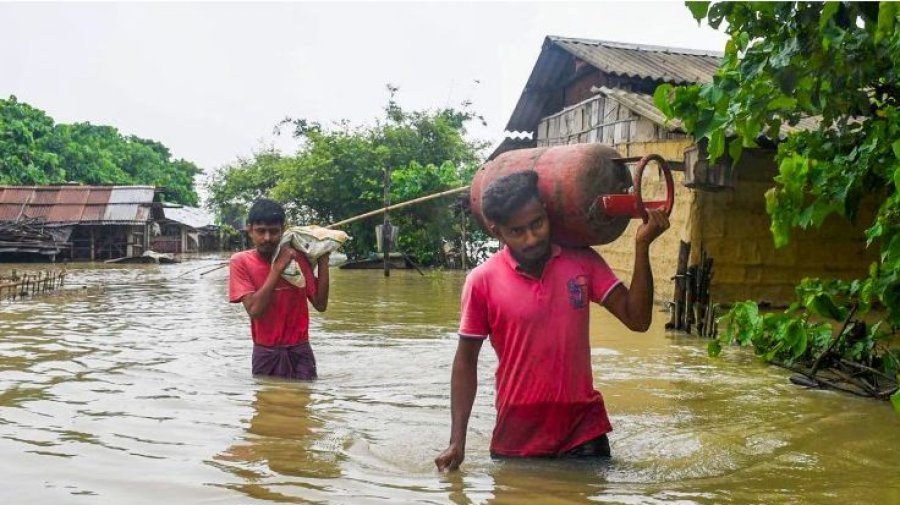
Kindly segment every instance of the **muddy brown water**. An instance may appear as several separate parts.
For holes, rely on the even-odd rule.
[[[492,372],[496,362],[488,345],[482,353],[479,390],[470,425],[467,458],[460,473],[438,474],[431,460],[445,447],[449,433],[449,367],[455,347],[461,273],[395,272],[386,280],[380,271],[334,271],[329,311],[313,316],[311,331],[321,379],[310,384],[251,378],[249,324],[242,308],[225,302],[227,273],[177,275],[221,259],[208,258],[172,266],[73,266],[64,294],[0,305],[0,504],[124,503],[348,503],[562,504],[577,503],[666,504],[900,504],[900,418],[884,403],[792,386],[783,370],[763,365],[747,352],[728,349],[722,359],[708,359],[702,340],[666,335],[659,312],[649,333],[633,334],[595,306],[591,329],[596,386],[603,392],[614,427],[611,437],[614,456],[607,464],[540,460],[494,461],[487,452],[494,417]]]

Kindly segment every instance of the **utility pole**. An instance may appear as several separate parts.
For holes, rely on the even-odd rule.
[[[382,234],[382,241],[383,261],[384,277],[390,277],[389,257],[392,239],[392,231],[387,210],[383,215]],[[384,175],[384,207],[386,208],[390,206],[390,168],[385,164]]]
[[[466,253],[467,249],[466,224],[466,213],[464,207],[460,204],[461,228],[461,267],[464,272],[467,268],[467,257]]]

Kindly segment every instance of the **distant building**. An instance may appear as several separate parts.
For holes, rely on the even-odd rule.
[[[164,218],[159,224],[159,234],[151,237],[151,249],[157,252],[168,253],[191,253],[215,251],[220,249],[219,240],[219,227],[214,224],[212,216],[202,209],[193,207],[164,204],[163,208]]]
[[[42,255],[52,259],[72,259],[99,260],[139,256],[149,249],[153,224],[164,219],[158,190],[151,186],[95,186],[65,185],[61,186],[0,186],[0,260],[7,258],[13,259],[29,255]]]

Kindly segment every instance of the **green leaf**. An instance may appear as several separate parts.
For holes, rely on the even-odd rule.
[[[724,152],[725,133],[722,129],[717,129],[712,134],[709,141],[708,148],[709,156],[711,161],[714,161],[721,157]]]
[[[722,349],[722,345],[718,339],[714,339],[708,343],[707,349],[709,357],[718,357],[721,353]]]
[[[834,320],[841,321],[844,319],[846,309],[842,310],[838,308],[833,299],[828,294],[820,293],[810,297],[806,304],[808,308],[821,317],[826,317]]]
[[[879,6],[877,24],[874,39],[876,45],[885,37],[890,37],[893,33],[898,12],[898,7],[896,2],[889,1],[887,2],[880,2]]]
[[[797,100],[794,98],[785,96],[781,96],[770,101],[766,109],[770,111],[784,109],[792,109],[796,108],[797,104]]]
[[[671,118],[675,115],[671,104],[668,97],[674,88],[671,84],[665,83],[658,86],[655,91],[653,96],[656,107],[665,114],[667,118]]]
[[[897,159],[900,160],[900,139],[899,139],[892,143],[892,149]]]
[[[821,16],[819,22],[819,26],[820,30],[824,29],[828,22],[834,15],[839,10],[840,2],[833,1],[831,2],[825,2],[823,8]]]
[[[711,2],[687,1],[685,3],[688,8],[691,12],[694,18],[698,21],[698,26],[702,19],[706,17]]]
[[[890,400],[895,412],[900,415],[900,390],[899,390],[892,395],[891,394]]]
[[[870,246],[873,241],[877,238],[883,235],[884,229],[882,223],[878,221],[864,232],[867,238],[866,247]]]
[[[733,139],[729,144],[728,148],[729,154],[732,160],[732,166],[736,167],[741,157],[743,150],[742,139]]]

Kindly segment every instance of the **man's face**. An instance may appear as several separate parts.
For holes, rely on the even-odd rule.
[[[283,225],[277,224],[271,224],[255,223],[248,226],[248,234],[253,244],[256,248],[258,252],[264,255],[269,255],[273,254],[279,243],[283,233]]]
[[[534,199],[510,217],[505,224],[494,224],[493,228],[495,232],[505,243],[516,260],[523,264],[528,265],[538,263],[549,256],[550,248],[550,225],[546,210],[538,199]]]

